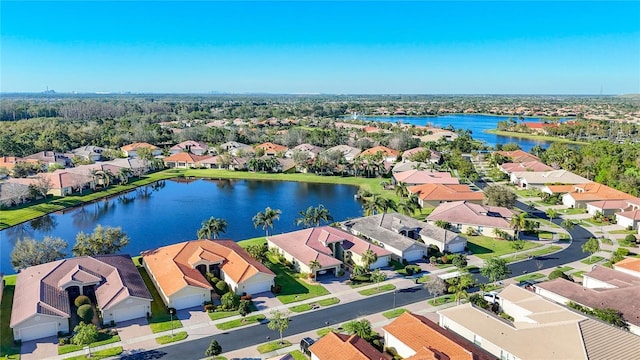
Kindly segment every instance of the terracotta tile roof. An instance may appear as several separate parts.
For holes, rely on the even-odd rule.
[[[622,211],[623,209],[630,208],[629,201],[627,200],[604,200],[600,201],[596,201],[588,203],[588,205],[601,209],[613,210],[618,209]]]
[[[255,147],[258,148],[263,149],[267,152],[283,152],[288,150],[289,149],[285,146],[284,146],[270,142],[265,142],[267,143],[260,144]]]
[[[134,151],[139,148],[145,147],[149,148],[153,150],[160,150],[160,148],[154,145],[144,142],[138,142],[136,143],[128,144],[121,147],[121,150],[129,152],[130,151]]]
[[[509,209],[502,207],[487,206],[463,201],[457,201],[440,204],[426,219],[432,221],[443,220],[453,224],[464,224],[486,226],[501,228],[510,228],[510,220],[516,213]]]
[[[46,314],[69,318],[71,312],[68,295],[61,287],[72,280],[88,283],[98,283],[95,293],[98,306],[103,310],[107,310],[116,304],[130,296],[151,300],[151,296],[133,262],[128,255],[107,255],[103,256],[70,258],[27,268],[21,271],[17,276],[11,320],[12,327],[37,314]]]
[[[626,258],[614,264],[614,268],[619,267],[621,268],[631,270],[640,273],[640,258]]]
[[[599,183],[591,182],[590,183],[574,185],[574,190],[568,193],[571,197],[577,201],[591,201],[604,200],[627,199],[633,199],[636,197]]]
[[[26,163],[30,163],[34,164],[39,162],[39,160],[35,159],[27,159],[18,157],[8,156],[3,156],[1,157],[0,158],[0,167],[3,167],[10,170],[14,167],[16,163],[24,162]]]
[[[514,163],[515,162],[524,162],[528,161],[539,160],[539,158],[534,155],[531,154],[521,150],[517,150],[513,151],[496,151],[495,153],[499,154],[505,157],[512,158]]]
[[[391,323],[383,327],[384,331],[391,335],[417,353],[406,359],[473,359],[484,360],[495,359],[492,355],[460,336],[449,330],[443,328],[425,317],[407,312],[405,312]]]
[[[527,171],[540,172],[551,171],[555,169],[545,164],[538,160],[532,160],[532,161],[505,163],[501,164],[500,167],[502,170],[508,173],[522,171]]]
[[[574,185],[546,185],[546,189],[548,189],[552,194],[561,193],[559,194],[567,193],[573,191],[574,187]]]
[[[640,220],[640,210],[631,210],[633,211],[629,211],[619,212],[615,214],[618,216],[619,216],[627,218],[633,220]]]
[[[187,140],[177,144],[171,147],[170,150],[176,150],[181,151],[189,149],[192,151],[195,150],[207,151],[208,149],[208,145],[202,142],[199,142],[191,140]]]
[[[552,127],[557,128],[558,126],[558,124],[547,123],[535,122],[524,122],[523,124],[527,127],[533,129],[541,129],[549,127]]]
[[[397,182],[403,182],[409,184],[425,184],[430,183],[453,184],[459,184],[458,178],[452,177],[450,173],[446,172],[436,172],[421,170],[409,170],[403,172],[392,174]]]
[[[275,276],[266,266],[254,259],[236,243],[230,240],[209,240],[204,239],[184,242],[142,252],[143,260],[152,273],[165,294],[169,296],[179,291],[188,285],[208,289],[213,289],[203,275],[193,265],[200,260],[205,260],[209,262],[222,261],[221,269],[235,282],[239,284],[259,273],[263,273]]]
[[[71,187],[77,187],[81,185],[87,184],[93,181],[92,177],[81,172],[58,169],[53,172],[49,173],[42,173],[38,175],[43,177],[49,180],[53,189],[59,189]]]
[[[369,149],[362,151],[359,156],[362,157],[370,155],[371,156],[375,155],[380,152],[386,157],[396,157],[399,155],[399,151],[383,146],[376,146]]]
[[[362,255],[366,250],[370,249],[379,256],[391,255],[389,251],[368,242],[356,236],[342,230],[327,226],[321,226],[268,237],[268,241],[276,245],[305,265],[314,260],[318,261],[322,267],[330,267],[343,264],[341,261],[333,257],[332,251],[327,244],[342,242],[344,248],[349,250],[356,254]]]
[[[350,335],[338,334],[330,332],[309,347],[310,351],[320,360],[386,360],[391,358],[389,355],[381,353],[370,344],[363,339],[356,335]]]
[[[408,192],[417,194],[420,199],[428,201],[439,201],[443,200],[450,201],[456,201],[465,200],[469,201],[476,200],[483,200],[484,196],[484,193],[480,191],[473,191],[467,184],[435,184],[425,184],[408,187]]]
[[[210,155],[195,155],[190,153],[184,152],[180,152],[175,154],[174,154],[164,158],[163,161],[166,163],[173,162],[177,163],[178,162],[182,162],[190,164],[194,164],[200,161],[214,157]]]

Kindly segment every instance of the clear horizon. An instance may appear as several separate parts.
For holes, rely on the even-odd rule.
[[[566,2],[486,1],[442,2],[429,1],[399,2],[332,1],[244,2],[202,1],[194,2],[8,1],[3,0],[1,14],[0,93],[38,93],[50,89],[60,93],[208,94],[377,95],[613,95],[640,94],[640,2],[570,1]]]

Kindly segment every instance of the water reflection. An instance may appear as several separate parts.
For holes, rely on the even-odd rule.
[[[57,224],[57,220],[49,214],[45,215],[30,221],[30,225],[33,230],[39,231],[44,233],[48,233],[52,231],[56,228]]]
[[[25,222],[14,226],[7,229],[4,232],[11,245],[14,246],[17,241],[29,238],[33,238],[34,231],[30,224]]]

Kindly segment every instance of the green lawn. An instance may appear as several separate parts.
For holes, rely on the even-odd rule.
[[[277,263],[270,259],[266,265],[276,274],[275,281],[276,284],[281,286],[282,290],[276,296],[283,304],[287,304],[329,294],[329,292],[322,286],[318,284],[311,284],[299,278],[300,274],[290,270],[282,264]]]
[[[611,239],[607,238],[600,238],[599,240],[602,244],[613,245],[613,241]]]
[[[540,194],[539,190],[527,189],[517,189],[519,190],[515,190],[516,194],[521,197],[529,198],[534,197],[538,197],[541,195]]]
[[[330,332],[335,331],[336,331],[336,329],[332,327],[328,327],[326,328],[320,329],[316,331],[316,334],[320,337],[324,336],[325,335]]]
[[[303,353],[298,350],[294,350],[294,351],[289,353],[293,358],[295,360],[308,360],[308,359]]]
[[[159,344],[166,344],[186,339],[188,337],[188,333],[186,331],[183,331],[176,333],[172,336],[173,335],[169,335],[161,336],[156,338],[156,342]]]
[[[508,261],[512,262],[515,261],[529,258],[530,257],[540,256],[555,252],[561,250],[562,246],[552,245],[551,246],[536,250],[528,252],[529,253],[520,253],[515,257],[508,258]]]
[[[626,234],[624,235],[632,234],[636,235],[636,230],[631,230],[624,229],[620,230],[613,230],[608,232],[611,234]]]
[[[455,296],[452,294],[446,294],[448,295],[441,296],[434,299],[432,299],[428,300],[428,303],[432,306],[437,306],[456,301],[455,300]]]
[[[284,339],[282,343],[278,340],[279,341],[274,341],[264,344],[258,346],[257,349],[260,354],[268,353],[277,350],[288,347],[292,345],[289,341],[285,340]]]
[[[107,334],[103,332],[99,332],[98,340],[90,345],[91,347],[95,347],[108,344],[113,343],[120,341],[120,337],[116,335],[117,336],[112,336]],[[81,350],[86,346],[77,345],[73,344],[66,344],[68,345],[58,346],[58,355],[64,354]]]
[[[569,271],[574,270],[574,268],[569,266],[561,266],[563,267],[558,267],[554,270],[558,270],[564,273],[568,272]]]
[[[216,320],[225,318],[237,315],[239,315],[239,310],[234,310],[236,311],[220,311],[208,312],[208,314],[211,320]],[[253,312],[258,310],[254,303],[252,301],[249,308],[250,312]]]
[[[227,330],[238,327],[251,324],[257,323],[265,319],[265,316],[261,314],[258,315],[248,316],[243,319],[238,319],[218,324],[216,324],[216,327],[221,330]]]
[[[90,357],[83,355],[67,358],[65,360],[82,360],[87,359],[96,360],[109,358],[114,357],[119,355],[123,352],[123,348],[120,346],[116,347],[103,350],[97,351],[92,351],[92,356]]]
[[[382,315],[386,318],[388,319],[392,319],[397,317],[401,315],[402,313],[407,312],[409,311],[407,310],[402,308],[398,308],[396,309],[384,312],[383,313]]]
[[[323,306],[328,306],[336,304],[337,304],[341,301],[337,298],[333,297],[334,298],[329,298],[317,301],[317,302],[298,305],[289,308],[290,311],[299,313],[300,312],[308,311],[312,309],[314,305]]]
[[[545,275],[538,273],[531,273],[514,279],[519,282],[527,281],[531,281],[543,278],[545,277]]]
[[[584,273],[588,271],[578,271],[574,273],[570,274],[570,276],[572,276],[582,278]]]
[[[430,276],[426,275],[421,275],[423,276],[419,277],[417,282],[420,284],[426,283],[427,282],[431,279]]]
[[[586,265],[591,265],[596,263],[604,259],[603,257],[599,256],[591,256],[581,261],[581,263],[588,264]]]
[[[182,328],[182,324],[180,320],[175,319],[171,323],[171,317],[166,306],[144,267],[138,266],[138,270],[151,294],[153,299],[151,303],[151,311],[152,315],[149,324],[152,331],[154,333],[175,329]]]
[[[626,240],[627,239],[618,239],[618,242],[619,246],[624,247],[632,247],[632,248],[637,246],[635,242],[631,242]]]
[[[5,357],[12,359],[16,359],[19,358],[20,348],[19,346],[14,346],[13,332],[9,326],[16,280],[16,275],[9,275],[4,277],[5,283],[5,287],[3,291],[0,307],[0,358]]]
[[[564,214],[570,215],[583,214],[587,212],[586,209],[578,208],[570,208],[566,209],[563,209],[558,212],[560,212]]]
[[[340,303],[340,299],[335,297],[330,298],[324,299],[323,299],[316,302],[321,306],[327,306],[334,305]]]
[[[254,238],[238,241],[237,244],[244,248],[246,248],[253,245],[262,245],[266,244],[266,238],[267,237],[264,236],[260,237]]]
[[[377,294],[393,290],[397,287],[391,284],[386,284],[378,287],[375,287],[359,291],[359,294],[366,296],[376,295]]]
[[[487,236],[466,236],[468,241],[467,246],[475,255],[483,259],[487,259],[493,257],[512,253],[515,251],[511,248],[509,240],[497,240]],[[532,249],[543,245],[530,241],[526,241],[524,250]]]

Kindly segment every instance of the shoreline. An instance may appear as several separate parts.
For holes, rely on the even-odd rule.
[[[539,135],[524,133],[505,131],[494,129],[484,130],[483,132],[499,136],[525,139],[542,141],[551,143],[552,142],[563,143],[577,145],[585,145],[590,143],[584,142],[579,141],[560,138],[549,136]]]
[[[510,115],[504,115],[485,113],[443,113],[445,114],[429,115],[358,115],[358,119],[347,118],[344,120],[359,120],[360,117],[367,118],[380,118],[384,117],[395,118],[405,117],[412,118],[419,118],[423,117],[426,118],[433,117],[431,118],[442,117],[451,115],[462,116],[486,116],[510,118],[516,118],[521,117],[525,119],[541,119],[545,118],[550,119],[559,119],[576,120],[575,115],[574,117],[542,116],[532,116]]]

